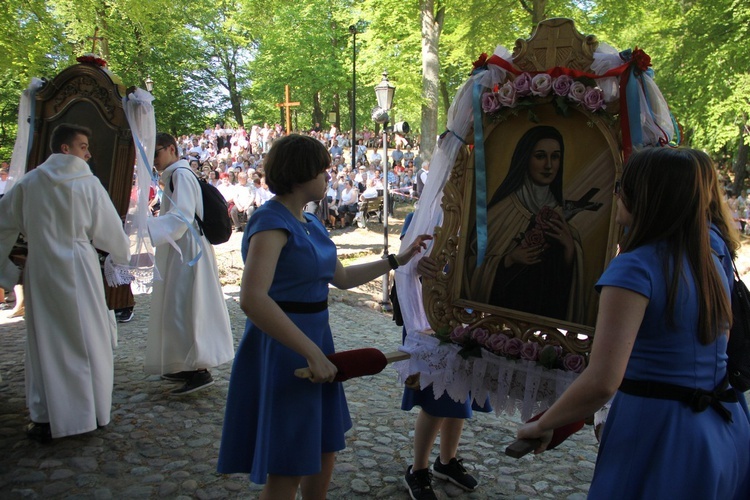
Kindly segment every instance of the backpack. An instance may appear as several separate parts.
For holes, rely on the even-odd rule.
[[[728,379],[732,386],[738,390],[744,392],[750,389],[750,292],[739,276],[736,266],[733,261],[734,276],[734,284],[731,296],[731,301],[733,320],[733,325],[730,332],[727,348],[728,359],[727,364]]]
[[[194,215],[202,235],[205,235],[207,239],[211,244],[216,245],[224,243],[231,237],[232,231],[232,222],[228,210],[228,205],[223,196],[217,188],[209,183],[201,181],[195,177],[200,187],[203,206],[204,216],[202,220],[197,214]],[[170,177],[170,190],[174,192],[172,177]]]

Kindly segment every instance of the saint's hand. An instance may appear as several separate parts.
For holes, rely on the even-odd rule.
[[[508,268],[516,264],[527,265],[532,265],[540,263],[545,250],[545,245],[541,244],[526,247],[519,245],[506,255],[503,262],[505,267]]]

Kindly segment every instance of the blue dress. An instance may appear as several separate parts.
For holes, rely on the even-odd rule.
[[[640,397],[618,391],[613,401],[604,429],[589,495],[590,499],[696,499],[747,500],[750,496],[750,419],[744,397],[738,403],[721,403],[731,412],[733,423],[726,422],[713,408],[697,413],[680,401]],[[727,337],[723,335],[710,345],[702,345],[697,338],[698,304],[693,279],[686,261],[683,267],[685,276],[676,299],[674,325],[667,320],[667,291],[661,255],[663,244],[649,244],[620,255],[613,260],[598,282],[596,287],[614,286],[634,291],[648,298],[649,302],[626,369],[625,377],[632,380],[654,381],[707,390],[713,390],[725,378]]]
[[[317,474],[321,469],[321,454],[345,449],[345,433],[352,425],[341,383],[314,384],[294,376],[295,369],[307,366],[306,360],[259,329],[248,318],[244,335],[236,354],[230,380],[218,465],[219,473],[247,472],[254,483],[264,485],[268,474],[293,476]],[[281,203],[271,200],[258,209],[249,220],[243,237],[242,256],[246,259],[249,240],[258,232],[282,228],[288,235],[288,240],[281,252],[269,294],[275,301],[311,303],[328,300],[328,283],[333,279],[337,259],[335,247],[322,224],[312,215],[306,214],[307,224],[300,222]],[[288,317],[327,354],[335,352],[327,310],[315,313],[287,313]]]

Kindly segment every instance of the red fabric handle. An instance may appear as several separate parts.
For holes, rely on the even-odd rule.
[[[338,369],[335,381],[344,381],[353,378],[380,373],[387,365],[387,360],[384,354],[380,350],[373,348],[364,348],[339,352],[329,355],[328,358]]]

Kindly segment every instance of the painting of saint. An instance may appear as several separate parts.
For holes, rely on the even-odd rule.
[[[487,203],[487,241],[485,258],[478,268],[476,232],[470,238],[464,277],[465,298],[490,305],[576,323],[584,322],[586,299],[583,289],[584,249],[578,229],[571,219],[583,210],[597,210],[602,204],[589,201],[600,189],[592,189],[575,202],[566,201],[563,195],[564,161],[566,157],[563,137],[556,127],[546,125],[531,127],[516,144],[506,176]]]

